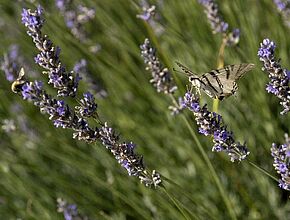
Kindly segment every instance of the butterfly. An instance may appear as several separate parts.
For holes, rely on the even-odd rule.
[[[216,99],[222,100],[227,97],[233,95],[237,91],[238,87],[236,81],[241,77],[247,72],[253,69],[255,65],[246,63],[230,65],[224,67],[220,69],[212,70],[199,76],[193,72],[183,65],[176,61],[177,64],[182,70],[189,78],[189,80],[194,87],[199,91],[201,89],[210,97]]]

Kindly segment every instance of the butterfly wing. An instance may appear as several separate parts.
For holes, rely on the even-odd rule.
[[[239,78],[241,78],[244,74],[254,68],[254,64],[246,64],[244,63],[242,64],[229,65],[224,68],[216,70],[213,70],[209,72],[202,75],[201,80],[203,81],[203,85],[207,86],[203,88],[210,97],[217,98],[221,100],[225,97],[227,97],[235,93],[235,92],[238,88],[236,82]]]
[[[182,64],[178,62],[175,63],[182,69],[182,71],[188,76],[196,76],[197,78],[197,75],[185,66]]]

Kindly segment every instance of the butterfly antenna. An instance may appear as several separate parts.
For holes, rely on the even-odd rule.
[[[173,67],[173,71],[179,74],[184,75],[185,73],[174,68]]]

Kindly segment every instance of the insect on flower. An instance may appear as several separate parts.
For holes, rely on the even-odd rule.
[[[21,90],[22,86],[26,83],[26,79],[25,81],[24,78],[25,73],[23,68],[21,68],[18,76],[16,80],[13,82],[11,86],[11,90],[15,93],[21,92]]]
[[[230,65],[224,67],[220,69],[212,70],[199,76],[180,63],[176,62],[177,64],[182,70],[189,78],[189,82],[199,91],[201,89],[210,97],[216,99],[222,100],[227,97],[233,95],[237,91],[238,87],[236,81],[240,78],[247,72],[254,68],[254,64],[248,64],[246,63]]]

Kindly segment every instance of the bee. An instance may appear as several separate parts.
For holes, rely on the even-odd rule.
[[[15,93],[17,93],[21,92],[21,89],[23,85],[27,82],[24,78],[25,73],[23,68],[22,67],[17,78],[12,84],[11,86],[11,90]]]

